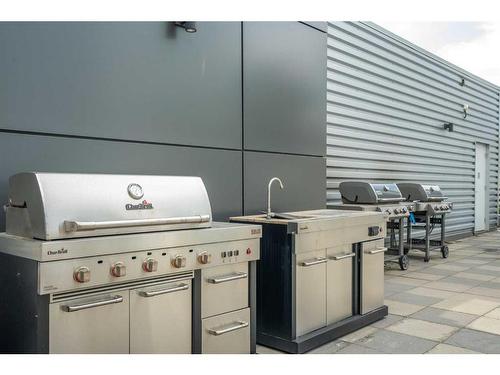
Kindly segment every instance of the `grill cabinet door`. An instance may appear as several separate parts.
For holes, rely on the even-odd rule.
[[[201,305],[202,318],[210,317],[215,315],[248,307],[248,262],[232,264],[208,268],[202,270],[202,307]]]
[[[129,353],[129,291],[120,291],[115,293],[95,296],[87,298],[54,303],[49,306],[49,352],[59,354],[122,354]]]
[[[191,353],[191,280],[183,280],[130,291],[130,352],[137,354],[158,354]]]
[[[203,319],[202,324],[202,354],[250,354],[250,309],[246,308],[241,310],[231,312]]]
[[[343,246],[327,249],[327,255],[328,259],[327,268],[327,324],[331,324],[339,321],[352,315],[352,286],[353,278],[352,274],[354,254],[351,244]]]
[[[384,305],[384,253],[386,249],[384,246],[384,239],[362,243],[361,262],[361,313],[364,314]]]
[[[297,254],[296,271],[296,335],[297,337],[326,325],[326,251],[323,250],[309,252]]]

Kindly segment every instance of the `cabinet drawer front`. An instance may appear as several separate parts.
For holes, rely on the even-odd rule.
[[[327,259],[325,250],[306,252],[297,256],[296,267],[296,335],[297,337],[326,325],[326,275]]]
[[[361,302],[361,313],[364,314],[384,305],[384,240],[373,241],[362,243],[361,262],[361,293],[362,297]]]
[[[339,321],[345,318],[352,316],[353,280],[352,270],[353,266],[354,253],[351,245],[341,246],[327,249],[327,256],[328,260],[327,267],[327,324],[331,324]]]
[[[211,354],[250,354],[250,310],[246,308],[241,310],[223,314],[202,320],[202,353]]]
[[[104,294],[87,298],[72,300],[50,304],[49,309],[49,352],[60,354],[123,354],[129,352],[129,291],[125,290],[109,294]]]
[[[147,353],[158,354],[191,353],[191,306],[192,302],[191,289],[191,279],[157,285],[153,287],[135,289],[130,291],[130,352],[137,354]]]
[[[202,304],[201,308],[202,318],[204,318],[248,307],[248,263],[239,263],[237,264],[231,264],[202,270],[202,287],[201,294]]]

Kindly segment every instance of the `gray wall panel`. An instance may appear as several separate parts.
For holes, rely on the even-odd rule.
[[[14,23],[2,22],[0,26],[0,128],[117,139],[140,140],[188,145],[196,145],[239,149],[241,144],[241,22],[198,22],[196,33],[190,34],[168,22],[134,22]]]
[[[325,80],[326,68],[326,34],[298,22],[245,22],[243,26],[244,124],[244,148],[252,150],[281,152],[314,155],[325,155],[325,106],[326,84]]]
[[[267,209],[267,188],[269,180],[273,177],[279,177],[283,181],[284,189],[280,190],[278,184],[272,186],[272,211],[281,212],[325,208],[325,185],[324,181],[325,165],[325,157],[286,155],[245,151],[244,156],[244,206],[245,214],[256,214]]]
[[[499,138],[499,88],[492,85],[418,48],[371,23],[359,22],[331,22],[328,29],[327,114],[327,203],[332,204],[340,202],[339,183],[346,180],[366,180],[379,182],[410,181],[439,184],[451,201],[455,202],[455,208],[448,221],[448,229],[455,234],[472,232],[474,225],[474,189],[475,141],[489,144],[489,222],[491,227],[497,224]],[[442,126],[447,121],[455,124],[454,132],[445,131]],[[470,105],[470,114],[464,120],[462,109],[463,104]],[[465,76],[465,86],[458,84]]]
[[[7,203],[8,176],[25,171],[137,174],[172,175],[192,175],[202,177],[207,188],[215,220],[224,220],[233,215],[240,215],[242,210],[241,185],[241,152],[187,147],[144,144],[122,142],[75,139],[60,137],[0,133],[0,203]],[[0,218],[0,230],[4,230],[4,214]]]

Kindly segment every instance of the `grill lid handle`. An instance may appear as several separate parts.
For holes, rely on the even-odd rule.
[[[64,230],[67,232],[73,232],[95,230],[101,229],[120,228],[145,226],[164,225],[169,225],[191,223],[202,223],[210,221],[210,215],[198,215],[194,216],[178,217],[165,218],[145,219],[110,221],[102,221],[90,222],[74,221],[64,220]]]

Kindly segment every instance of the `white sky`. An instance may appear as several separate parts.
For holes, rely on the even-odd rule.
[[[379,25],[417,45],[462,68],[488,81],[500,86],[500,22],[375,22]]]

